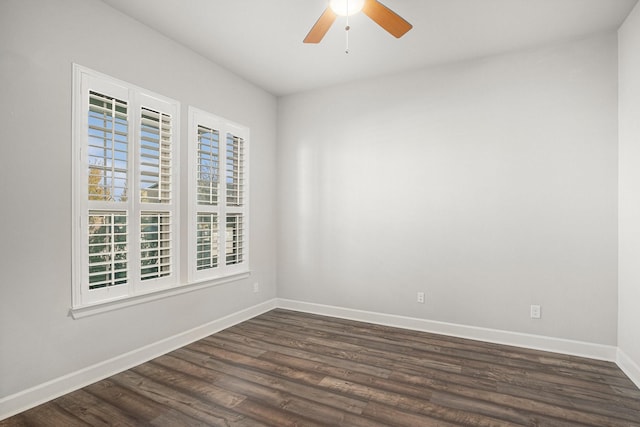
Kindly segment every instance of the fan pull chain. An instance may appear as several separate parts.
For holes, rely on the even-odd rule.
[[[350,27],[348,24],[345,28],[346,40],[346,44],[345,53],[348,54],[350,53],[349,48],[349,33]]]
[[[349,17],[348,12],[346,16],[345,36],[345,44],[346,42],[345,53],[349,55],[349,32],[350,28],[349,23]],[[347,12],[349,9],[349,2],[350,1],[346,0],[346,4]]]

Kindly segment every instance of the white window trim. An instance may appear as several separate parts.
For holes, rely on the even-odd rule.
[[[125,301],[125,305],[130,305],[127,301],[135,299],[143,295],[166,290],[180,285],[180,244],[179,231],[180,227],[179,170],[180,102],[173,100],[73,63],[72,135],[73,143],[72,168],[73,172],[72,197],[72,267],[72,314],[79,313],[89,307],[103,307],[112,306],[114,301]],[[151,211],[168,211],[173,217],[171,264],[173,268],[169,277],[146,280],[142,289],[139,282],[139,259],[134,245],[140,242],[135,238],[127,242],[133,248],[128,252],[136,255],[128,259],[129,269],[133,274],[126,285],[116,286],[108,296],[98,299],[90,296],[87,283],[83,283],[88,261],[84,257],[86,253],[86,231],[89,206],[87,194],[87,168],[86,149],[88,142],[88,90],[93,90],[127,100],[131,112],[128,131],[129,142],[139,134],[138,114],[142,106],[154,108],[168,112],[172,117],[172,132],[173,156],[171,174],[173,203],[169,206],[153,204]],[[139,231],[139,212],[151,206],[141,202],[126,202],[129,218],[128,234],[133,235]],[[137,191],[139,177],[131,173],[134,163],[138,161],[138,145],[136,142],[129,154],[129,179],[136,182],[129,195],[129,200],[138,197]],[[104,207],[114,211],[120,208],[108,207],[106,202]]]
[[[217,282],[236,275],[241,275],[250,271],[250,241],[249,226],[250,220],[249,211],[250,197],[249,132],[248,128],[189,105],[188,116],[188,146],[189,160],[188,165],[189,177],[188,182],[189,188],[188,195],[189,199],[188,208],[188,280],[189,284],[205,283],[211,281]],[[242,262],[234,265],[225,265],[224,261],[220,261],[219,267],[207,270],[198,271],[196,250],[197,238],[197,216],[198,210],[196,184],[197,186],[197,164],[198,128],[199,124],[219,131],[219,159],[221,183],[218,195],[218,207],[214,210],[218,215],[219,224],[226,224],[226,213],[240,212],[243,216],[243,234],[245,243]],[[226,203],[225,169],[226,143],[226,136],[228,132],[244,140],[244,161],[243,165],[244,177],[244,200],[242,208],[227,208]],[[218,256],[223,260],[226,256]]]
[[[224,284],[244,279],[250,277],[251,272],[245,272],[219,278],[215,280],[183,285],[167,289],[130,297],[123,299],[98,303],[81,307],[70,309],[69,313],[73,319],[79,319],[132,306],[146,303],[207,288]]]

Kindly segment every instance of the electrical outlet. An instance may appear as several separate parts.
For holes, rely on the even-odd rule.
[[[259,283],[257,282],[256,281],[253,285],[253,291],[254,293],[258,293],[259,291]]]
[[[531,305],[530,308],[530,317],[533,319],[540,319],[541,317],[541,306],[539,305]]]
[[[425,303],[425,293],[423,292],[418,292],[417,295],[417,302],[420,303]]]

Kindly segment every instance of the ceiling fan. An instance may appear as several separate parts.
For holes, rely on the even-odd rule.
[[[329,5],[311,29],[303,41],[305,43],[319,43],[323,38],[333,23],[336,19],[338,15],[347,16],[354,14],[361,11],[388,32],[397,38],[401,37],[412,28],[411,24],[383,4],[376,0],[330,0]],[[348,23],[345,29],[349,30]]]

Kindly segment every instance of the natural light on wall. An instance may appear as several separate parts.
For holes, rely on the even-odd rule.
[[[364,5],[365,0],[331,0],[330,5],[331,9],[338,15],[343,16],[348,16],[352,15],[361,11]]]

